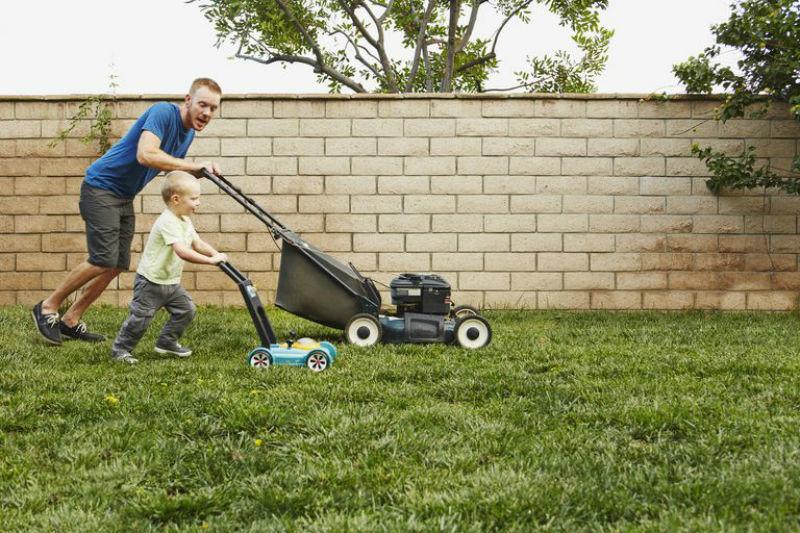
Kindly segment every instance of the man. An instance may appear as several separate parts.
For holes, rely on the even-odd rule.
[[[134,233],[135,219],[132,199],[161,171],[184,170],[199,177],[204,168],[215,173],[221,172],[214,162],[193,163],[184,159],[196,132],[204,129],[218,110],[221,98],[221,89],[216,82],[206,77],[194,80],[181,106],[162,102],[153,105],[140,117],[123,138],[87,169],[80,195],[80,213],[85,222],[89,257],[70,272],[62,283],[44,300],[35,305],[32,312],[38,331],[47,343],[58,345],[66,338],[95,342],[104,340],[105,336],[89,331],[81,318],[90,305],[99,297],[111,281],[130,266],[130,248]],[[85,285],[84,291],[63,316],[59,318],[58,309],[67,296]]]

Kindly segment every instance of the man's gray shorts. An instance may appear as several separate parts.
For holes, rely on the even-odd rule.
[[[132,199],[121,198],[106,190],[93,187],[89,185],[84,181],[81,187],[79,207],[81,216],[85,222],[86,227],[87,245],[89,253],[88,263],[96,266],[128,270],[130,265],[130,250],[135,228],[135,218]]]

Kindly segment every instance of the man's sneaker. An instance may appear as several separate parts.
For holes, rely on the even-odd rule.
[[[192,350],[185,347],[176,342],[168,344],[161,344],[157,343],[155,346],[155,352],[162,354],[170,354],[175,355],[179,357],[187,357],[192,354]]]
[[[86,325],[84,322],[80,322],[72,327],[69,326],[62,321],[59,322],[59,327],[61,335],[70,339],[80,340],[90,342],[100,342],[106,340],[105,335],[89,332]]]
[[[58,313],[50,313],[46,314],[42,312],[42,303],[41,301],[32,308],[32,315],[38,331],[44,340],[49,343],[55,345],[61,345],[61,334],[59,328],[59,317]]]
[[[134,358],[130,352],[124,351],[112,351],[112,361],[130,364],[137,364],[139,359]]]

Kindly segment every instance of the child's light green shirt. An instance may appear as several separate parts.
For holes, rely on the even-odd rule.
[[[180,283],[184,261],[178,257],[171,245],[178,242],[191,246],[194,240],[199,238],[189,217],[179,217],[167,208],[156,220],[151,230],[136,272],[155,284],[169,285]]]

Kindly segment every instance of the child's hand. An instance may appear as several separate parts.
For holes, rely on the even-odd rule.
[[[210,257],[210,259],[213,264],[218,264],[222,262],[226,262],[228,261],[228,257],[226,254],[222,253],[218,253],[214,255]]]

